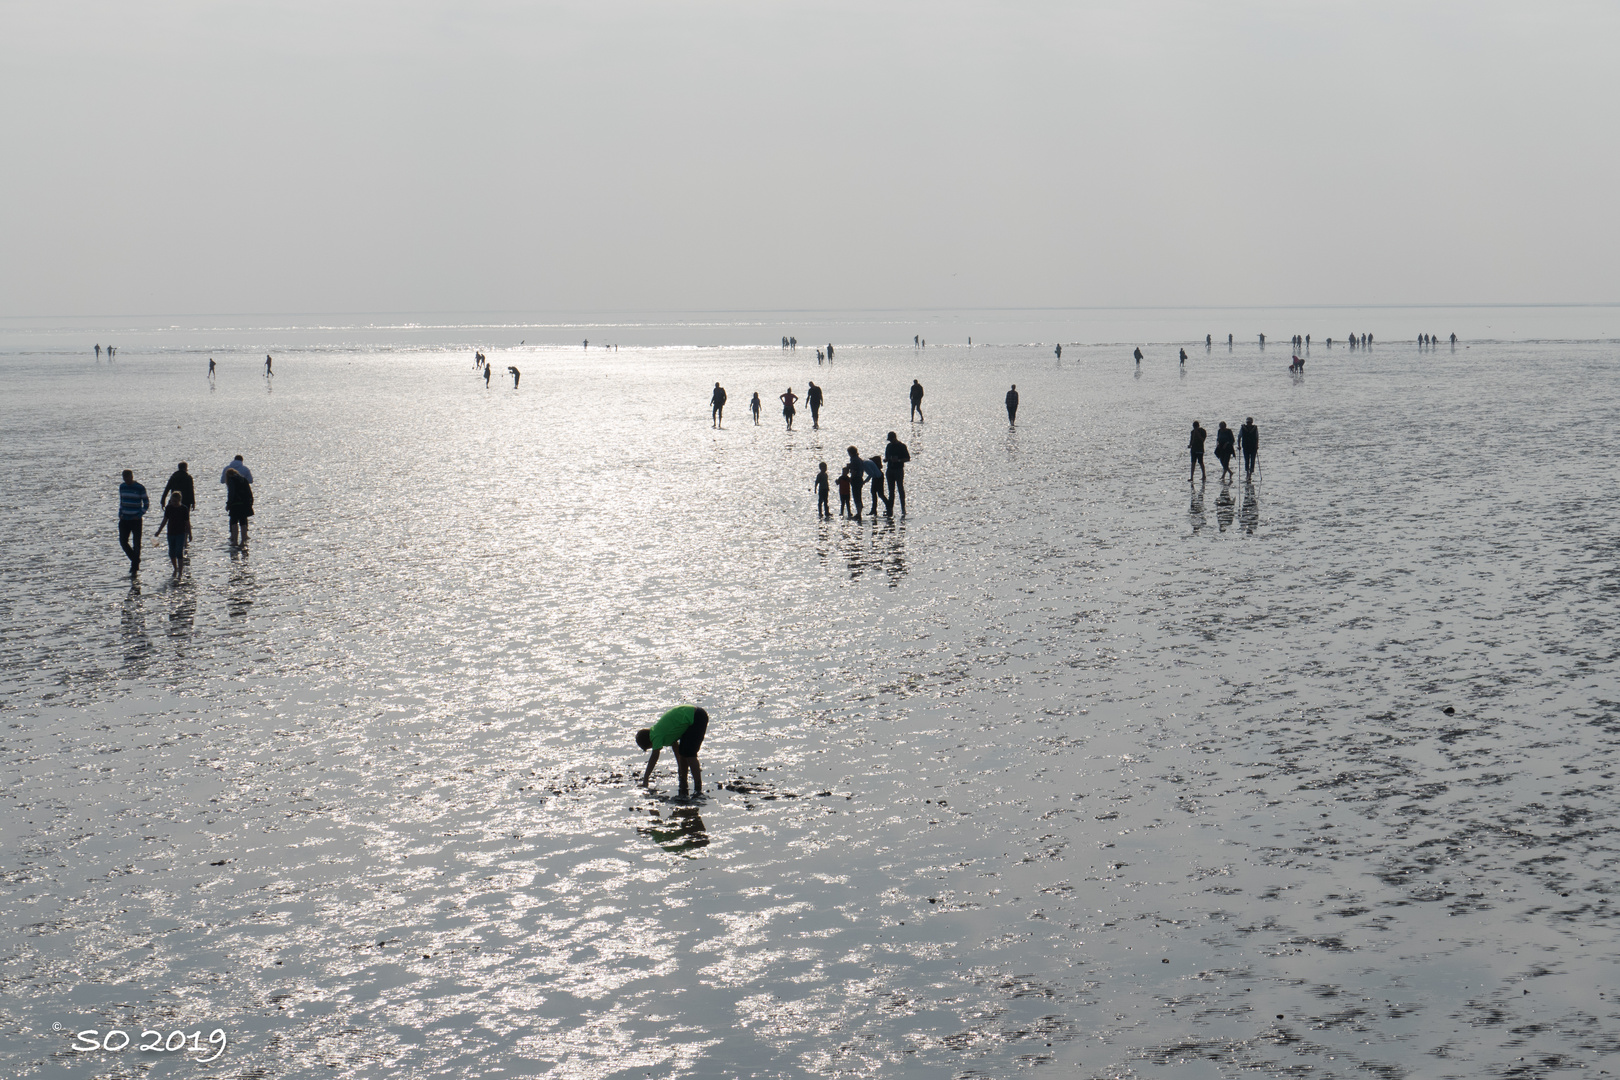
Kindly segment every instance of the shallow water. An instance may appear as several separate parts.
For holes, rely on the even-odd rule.
[[[524,371],[521,391],[475,378],[468,349],[280,352],[272,384],[248,352],[226,354],[214,389],[190,349],[125,350],[115,364],[3,349],[3,790],[0,1058],[10,1076],[1006,1076],[1029,1066],[1059,1076],[1538,1076],[1615,1069],[1616,651],[1615,344],[1505,342],[1420,353],[1411,345],[1314,351],[1303,379],[1286,373],[1288,349],[1195,350],[1184,374],[1158,349],[1138,374],[1119,349],[840,347],[834,363],[753,347],[490,352]],[[117,470],[133,467],[154,496],[182,457],[201,481],[193,560],[177,583],[156,540],[133,587],[115,537]],[[808,490],[816,462],[878,449],[891,428],[911,446],[908,516],[818,523]],[[648,795],[630,733],[681,700],[710,709],[703,800],[679,802],[667,759]],[[1258,482],[1188,486],[1185,428],[1249,415],[1263,432]],[[73,1050],[72,1031],[225,1030],[224,1056]],[[248,553],[229,551],[216,470],[237,451],[254,467],[258,506]],[[742,408],[813,378],[828,391],[820,433]],[[724,430],[710,429],[706,399],[715,378],[731,392]],[[925,383],[927,423],[906,423],[910,378]],[[1000,408],[1009,382],[1023,395],[1016,431]]]

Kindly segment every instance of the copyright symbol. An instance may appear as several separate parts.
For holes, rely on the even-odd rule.
[[[52,1031],[59,1031],[62,1029],[62,1025],[58,1022],[52,1024]]]

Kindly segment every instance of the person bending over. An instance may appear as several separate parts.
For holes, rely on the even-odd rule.
[[[688,792],[687,775],[691,771],[694,793],[702,794],[701,767],[697,756],[705,735],[709,716],[701,707],[679,706],[664,713],[651,729],[640,729],[635,736],[638,747],[650,754],[641,782],[642,786],[648,785],[662,749],[673,746],[679,769],[679,795],[684,798]]]

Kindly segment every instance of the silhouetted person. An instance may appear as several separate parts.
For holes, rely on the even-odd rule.
[[[583,339],[582,348],[588,351],[588,339]]]
[[[1262,349],[1265,344],[1265,336],[1263,333],[1259,335],[1259,344]]]
[[[885,487],[882,458],[877,454],[864,462],[869,488],[869,492],[872,496],[873,517],[876,517],[878,500],[884,502],[888,515],[892,517],[893,503],[892,497],[884,493]]]
[[[132,470],[123,470],[122,475],[123,481],[119,487],[119,536],[120,544],[130,561],[132,574],[139,570],[144,513],[149,509],[149,498],[146,488],[134,480]]]
[[[1456,334],[1453,332],[1450,336],[1450,344],[1454,347],[1458,339]]]
[[[826,354],[829,361],[834,357],[834,349],[832,344],[828,343],[826,347]]]
[[[1206,334],[1206,350],[1212,347],[1212,334]]]
[[[160,498],[160,505],[167,505],[171,491],[182,494],[184,505],[189,509],[195,506],[194,478],[189,474],[187,462],[181,461],[166,483]]]
[[[790,350],[796,350],[797,344],[796,337],[790,336]]]
[[[216,373],[216,364],[214,359],[210,357],[208,365],[208,377],[211,379],[215,377]]]
[[[851,489],[850,468],[846,465],[841,471],[837,483],[840,501],[840,516],[850,516],[851,508]]]
[[[95,357],[99,360],[102,354],[102,348],[98,342],[94,347]]]
[[[723,409],[726,403],[728,394],[717,380],[711,395],[711,426],[718,428],[723,424]]]
[[[486,384],[486,388],[488,388],[492,372],[492,365],[485,365],[484,370],[484,380]]]
[[[827,463],[824,461],[819,464],[819,469],[813,481],[813,489],[817,499],[818,517],[831,517],[829,502],[830,496],[830,480]]]
[[[1207,479],[1207,474],[1204,473],[1204,448],[1207,432],[1196,419],[1193,423],[1189,441],[1190,461],[1189,480],[1192,480],[1192,472],[1195,468]]]
[[[887,444],[883,455],[887,469],[888,498],[887,503],[889,516],[892,516],[893,505],[898,496],[902,516],[906,514],[906,500],[904,478],[905,465],[912,459],[905,444],[899,441],[895,432],[891,431],[887,437]]]
[[[1216,435],[1216,444],[1214,453],[1221,465],[1222,471],[1220,479],[1224,481],[1231,478],[1231,470],[1230,463],[1235,453],[1234,434],[1224,421],[1220,421]]]
[[[1006,409],[1010,425],[1015,425],[1019,401],[1019,395],[1016,388],[1016,384],[1012,384],[1010,389],[1005,396],[1005,401]]]
[[[1308,349],[1311,343],[1311,334],[1306,334],[1304,339],[1305,347]]]
[[[914,334],[914,348],[920,347],[920,336]],[[100,349],[98,344],[97,349],[97,355],[99,356]]]
[[[507,370],[512,376],[514,380],[514,390],[518,388],[520,382],[521,374],[518,368],[514,366],[509,366]]]
[[[909,392],[912,420],[925,420],[921,404],[924,396],[924,390],[918,381],[914,379]]]
[[[272,357],[267,353],[265,364],[265,375],[269,376],[273,375]]]
[[[823,400],[823,390],[812,381],[808,387],[806,397],[807,403],[812,415],[813,429],[819,430],[819,413]]]
[[[227,491],[226,507],[229,523],[230,541],[233,546],[245,547],[248,541],[248,518],[254,515],[254,499],[252,487],[248,478],[235,468],[227,468],[223,478]]]
[[[168,531],[168,552],[175,576],[179,576],[182,571],[182,561],[186,545],[191,538],[190,509],[185,503],[181,491],[175,491],[165,508],[163,519],[154,533],[154,537],[163,532],[166,526]]]
[[[762,407],[762,403],[757,391],[753,393],[749,407],[755,424],[759,426]]]
[[[1143,358],[1143,354],[1139,347],[1137,347],[1133,350],[1133,354],[1136,365],[1139,366]]]
[[[1179,362],[1181,366],[1185,365],[1187,359],[1187,355],[1184,348],[1179,348]]]
[[[792,430],[793,422],[796,413],[795,404],[798,398],[789,387],[784,394],[779,396],[783,406],[783,414],[788,432]]]
[[[1234,338],[1233,334],[1229,333],[1228,337],[1228,341],[1229,349],[1233,347],[1234,342]]]
[[[1062,352],[1062,346],[1059,342],[1055,347],[1054,352],[1057,359],[1061,360]]]
[[[1246,479],[1253,473],[1257,459],[1259,442],[1258,429],[1252,417],[1248,417],[1238,431],[1238,443],[1241,450],[1246,475]]]
[[[638,746],[645,751],[651,751],[641,782],[644,787],[648,785],[661,750],[666,747],[673,747],[678,764],[680,797],[687,797],[687,774],[692,773],[694,794],[702,794],[701,767],[698,760],[698,754],[706,732],[709,716],[701,707],[682,706],[666,711],[651,729],[640,729],[635,737]]]
[[[861,458],[856,447],[852,445],[847,447],[849,462],[847,466],[851,484],[851,491],[855,511],[854,515],[857,520],[861,519],[864,509],[861,491],[866,477],[865,464]],[[875,512],[876,498],[873,502]]]

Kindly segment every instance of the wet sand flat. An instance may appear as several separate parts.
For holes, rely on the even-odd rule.
[[[751,348],[485,351],[523,370],[522,390],[474,377],[470,348],[278,352],[272,383],[251,353],[225,355],[213,390],[196,354],[122,349],[116,365],[0,355],[6,513],[0,515],[0,890],[0,1060],[7,1075],[436,1076],[1098,1076],[1529,1077],[1616,1072],[1615,774],[1620,723],[1614,620],[1620,598],[1616,346],[1603,343],[1494,343],[1465,348],[1314,349],[1302,379],[1287,374],[1288,348],[1148,350],[1140,376],[1122,346],[928,348],[839,346],[835,362]],[[132,467],[155,499],[179,459],[199,478],[190,572],[174,583],[155,526],[135,588],[116,544],[117,471]],[[911,447],[906,518],[818,522],[809,488],[818,462],[879,452],[890,429]],[[672,761],[643,793],[632,732],[683,700],[709,709],[704,800],[675,800]],[[1256,482],[1187,484],[1186,428],[1255,416],[1263,437]],[[72,1050],[75,1030],[226,1031],[225,1055]],[[254,469],[257,509],[248,553],[229,550],[218,469],[238,451]],[[819,433],[802,406],[790,435],[772,402],[810,378],[828,394]],[[731,395],[722,431],[709,427],[708,394],[717,378]],[[924,383],[927,423],[906,422],[910,379]],[[1023,398],[1015,431],[1001,408],[1012,382]],[[768,404],[757,428],[745,408],[755,389]]]

